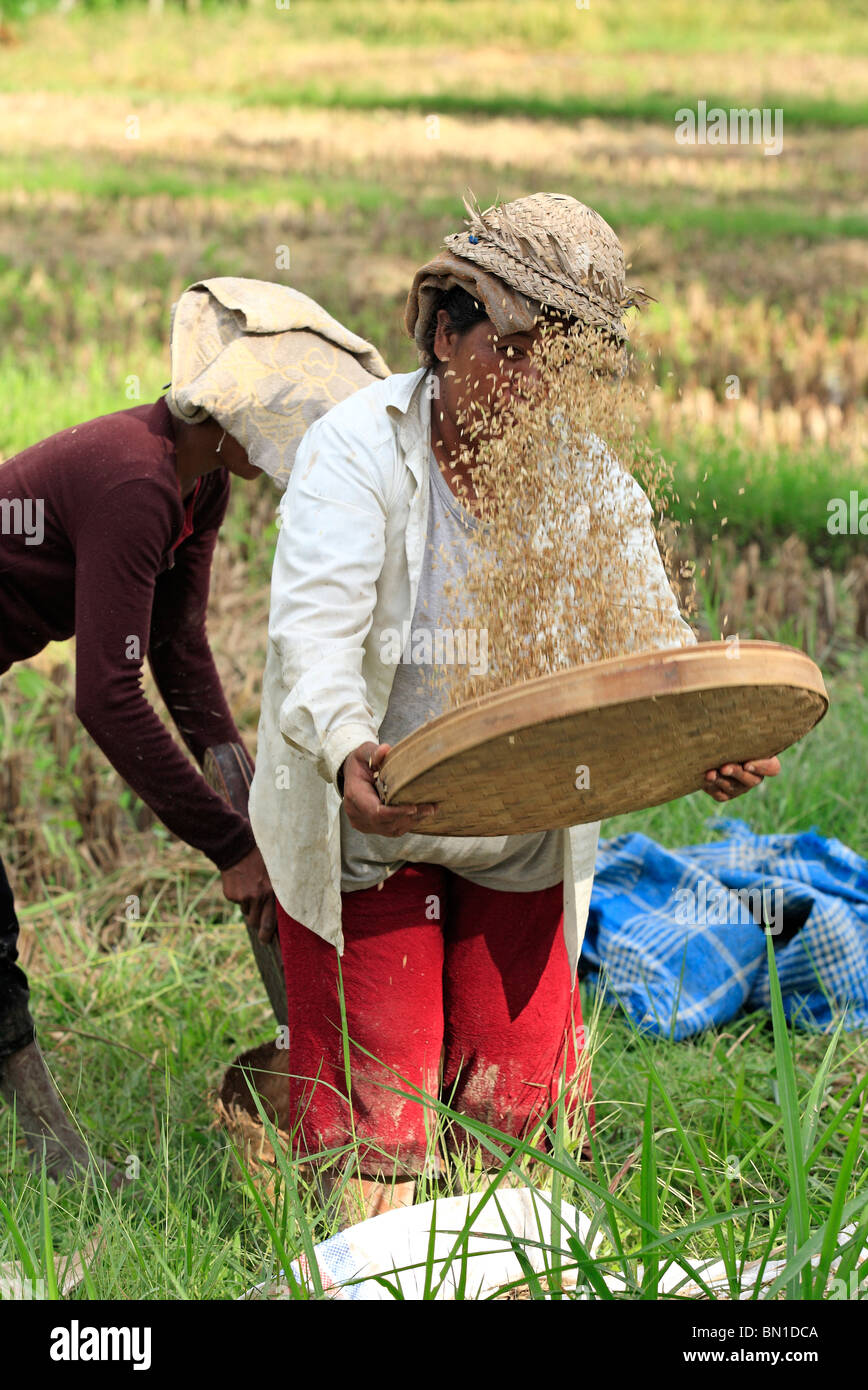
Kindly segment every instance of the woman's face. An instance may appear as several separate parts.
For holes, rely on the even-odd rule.
[[[260,476],[262,470],[251,463],[245,450],[232,435],[227,434],[220,452],[223,464],[233,474],[246,480],[251,480]]]
[[[224,431],[217,421],[212,418],[195,427],[195,441],[199,448],[199,455],[203,461],[207,460],[213,467],[225,467],[233,474],[249,481],[260,475],[261,470],[251,463],[242,445],[231,435]]]
[[[440,309],[433,351],[440,362],[436,373],[440,382],[439,408],[455,423],[463,436],[484,437],[487,432],[485,426],[491,411],[499,404],[507,404],[517,390],[525,390],[539,382],[539,367],[534,358],[534,349],[539,340],[542,325],[537,325],[531,330],[498,335],[491,320],[485,319],[460,335],[449,326],[448,314]],[[458,422],[459,414],[467,417]]]

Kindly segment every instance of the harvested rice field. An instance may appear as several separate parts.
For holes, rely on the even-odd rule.
[[[646,444],[666,480],[664,540],[674,576],[690,576],[699,638],[762,638],[803,648],[823,669],[831,711],[810,737],[782,756],[782,774],[730,808],[700,794],[603,824],[604,838],[640,831],[669,848],[709,841],[728,815],[766,836],[816,830],[868,858],[868,701],[868,192],[868,24],[857,0],[780,0],[701,8],[681,0],[592,0],[586,9],[565,0],[294,0],[286,6],[5,2],[0,42],[0,462],[60,429],[159,397],[169,378],[169,309],[189,283],[222,274],[280,281],[309,294],[404,373],[418,364],[401,318],[411,278],[461,223],[468,189],[483,207],[541,190],[570,193],[605,216],[623,242],[629,278],[652,298],[630,321]],[[0,1108],[0,1299],[22,1296],[22,1279],[73,1300],[230,1301],[271,1280],[289,1297],[328,1295],[283,1271],[339,1231],[340,1213],[300,1167],[268,1145],[243,1168],[229,1141],[256,1128],[249,1114],[237,1132],[218,1117],[217,1088],[234,1057],[275,1037],[275,1023],[243,929],[210,862],[170,834],[118,776],[75,717],[75,644],[59,642],[0,677],[0,851],[13,885],[42,1052],[93,1148],[132,1178],[123,1195],[40,1183],[5,1105]],[[590,1160],[579,1133],[557,1133],[548,1165],[516,1152],[514,1169],[598,1220],[605,1285],[571,1248],[516,1282],[511,1299],[673,1300],[672,1271],[682,1268],[695,1323],[748,1287],[746,1270],[815,1239],[816,1263],[781,1269],[770,1299],[865,1297],[867,1049],[862,1032],[818,1036],[757,1012],[683,1042],[645,1035],[581,985],[597,1117],[596,1156]],[[276,526],[274,488],[266,478],[235,487],[213,564],[208,629],[227,701],[255,754]],[[677,112],[709,108],[780,111],[779,142],[679,143]],[[418,1200],[488,1190],[481,1160],[426,1176]],[[840,1268],[820,1233],[850,1231]],[[696,1284],[702,1266],[718,1261],[724,1282]],[[168,722],[152,678],[146,692]],[[66,1265],[88,1251],[75,1278]]]

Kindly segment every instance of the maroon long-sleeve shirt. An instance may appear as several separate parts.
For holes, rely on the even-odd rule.
[[[182,500],[176,467],[172,417],[163,399],[68,429],[19,453],[0,467],[0,672],[41,650],[50,641],[76,636],[76,714],[117,771],[172,832],[208,856],[220,870],[234,865],[255,846],[250,824],[205,784],[146,699],[140,681],[146,655],[165,704],[186,744],[200,764],[208,746],[240,738],[226,702],[207,638],[206,617],[211,562],[217,533],[226,511],[230,486],[225,468],[203,476],[193,502]]]

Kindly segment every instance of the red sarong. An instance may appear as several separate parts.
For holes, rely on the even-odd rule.
[[[337,950],[277,907],[287,987],[289,1028],[290,1110],[296,1151],[312,1155],[350,1143],[354,1130],[363,1172],[411,1175],[420,1172],[431,1155],[432,1112],[423,1102],[400,1095],[416,1087],[510,1136],[523,1137],[545,1115],[553,1128],[552,1106],[567,1085],[567,1115],[576,1114],[579,1094],[591,1102],[590,1074],[581,1057],[584,1041],[578,985],[573,986],[563,935],[563,885],[535,892],[504,892],[478,886],[438,866],[414,864],[397,871],[380,886],[341,895],[345,949],[340,961],[347,1020],[353,1116],[348,1105],[338,986]],[[450,1147],[465,1145],[467,1134],[456,1126],[447,1140]]]

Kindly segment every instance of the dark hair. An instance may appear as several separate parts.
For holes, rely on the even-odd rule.
[[[432,311],[425,334],[423,346],[426,354],[426,365],[434,367],[438,360],[434,352],[434,344],[437,328],[438,309],[445,309],[449,317],[450,325],[461,337],[477,324],[489,317],[482,301],[459,286],[455,286],[450,289],[437,291],[432,298]],[[575,317],[546,304],[539,304],[540,316],[566,329],[574,327],[578,324]],[[615,349],[624,349],[625,341],[600,325],[597,330],[603,343]]]
[[[442,308],[447,312],[451,326],[461,337],[474,326],[488,317],[487,311],[482,301],[459,286],[454,286],[450,289],[437,291],[432,300],[432,310],[424,340],[424,349],[428,356],[428,365],[434,366],[437,360],[434,351],[434,344],[437,328],[438,311]]]

